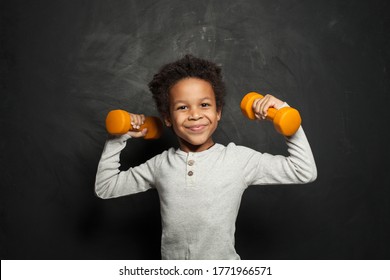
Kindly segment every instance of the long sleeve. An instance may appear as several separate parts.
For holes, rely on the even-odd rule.
[[[277,155],[273,155],[266,153],[262,153],[246,150],[242,153],[245,158],[246,163],[244,168],[246,185],[282,184],[301,184],[313,182],[317,177],[317,171],[315,162],[308,140],[301,126],[294,135],[285,138],[289,155],[287,156]]]
[[[98,166],[97,171],[95,185],[95,191],[97,196],[104,199],[117,197],[136,193],[145,191],[153,187],[155,181],[154,178],[154,170],[156,159],[155,157],[138,166],[125,171],[119,171],[120,163],[120,153],[126,146],[127,140],[131,137],[127,135],[122,135],[122,136],[112,139],[107,140],[104,147]]]

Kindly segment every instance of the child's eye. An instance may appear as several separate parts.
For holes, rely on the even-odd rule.
[[[208,103],[203,103],[202,102],[201,107],[206,108],[204,107],[208,107],[211,105]]]
[[[187,108],[187,106],[183,106],[185,105],[181,106],[179,106],[178,105],[177,110],[186,110]]]

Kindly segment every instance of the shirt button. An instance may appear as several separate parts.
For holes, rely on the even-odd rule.
[[[188,163],[189,166],[193,166],[195,162],[194,160],[189,160]]]
[[[193,171],[189,171],[188,174],[188,176],[192,176],[194,174]]]

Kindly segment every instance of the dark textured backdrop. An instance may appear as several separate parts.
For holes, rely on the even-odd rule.
[[[278,1],[272,0],[176,1],[0,1],[1,24],[0,183],[0,255],[2,259],[160,259],[160,235],[159,196],[153,191],[112,200],[100,200],[94,196],[94,179],[97,165],[106,137],[104,119],[109,110],[120,108],[136,113],[157,114],[146,85],[161,65],[189,53],[215,61],[222,66],[228,92],[227,102],[216,138],[221,143],[235,142],[264,152],[287,153],[282,137],[276,134],[269,123],[259,125],[244,118],[239,111],[239,101],[248,90],[274,94],[300,110],[304,127],[313,149],[319,172],[317,182],[307,185],[250,187],[244,195],[237,223],[236,248],[242,259],[390,259],[389,224],[390,209],[388,128],[390,36],[389,1],[323,0]],[[123,168],[140,163],[177,142],[169,130],[159,142],[133,141],[122,155]]]

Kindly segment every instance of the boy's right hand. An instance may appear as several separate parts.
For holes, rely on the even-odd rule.
[[[145,120],[145,116],[142,114],[135,114],[129,113],[130,115],[131,123],[133,130],[128,131],[126,134],[127,134],[133,138],[140,138],[145,136],[147,132],[147,128],[145,128],[141,130],[139,130],[142,125],[144,124]]]

